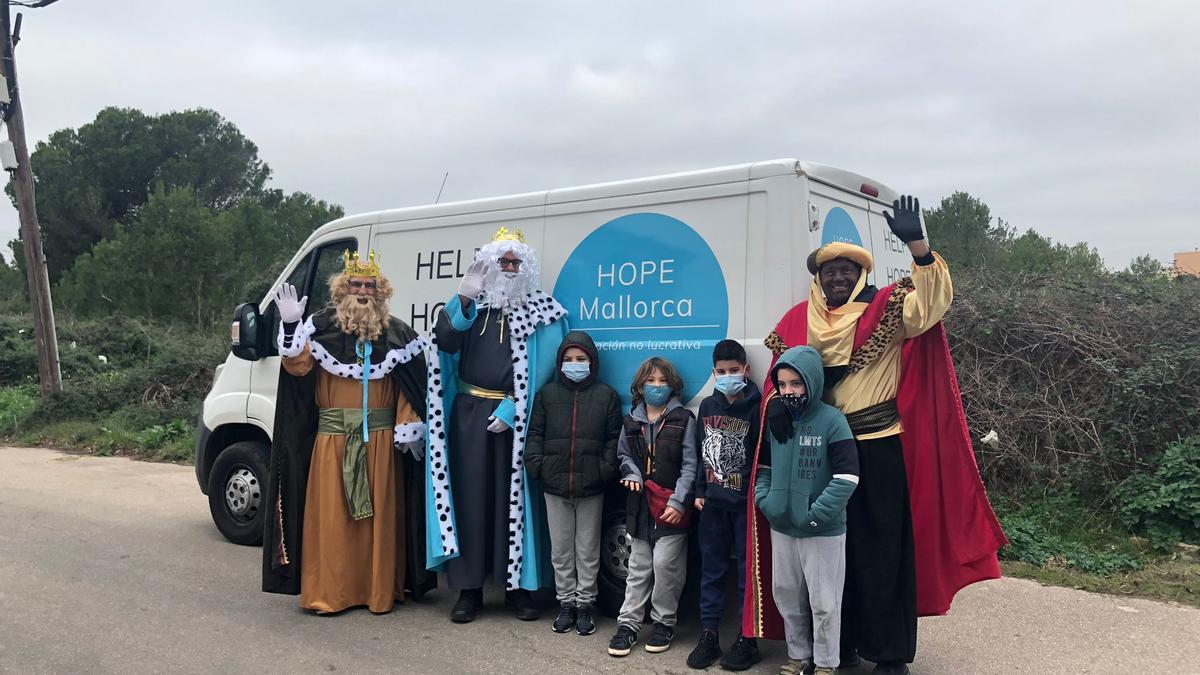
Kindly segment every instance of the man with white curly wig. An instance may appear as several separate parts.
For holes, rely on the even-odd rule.
[[[535,620],[539,616],[528,592],[550,584],[544,506],[540,488],[531,484],[524,467],[524,448],[534,393],[555,374],[556,350],[567,331],[564,306],[538,288],[537,256],[520,231],[503,227],[477,253],[456,294],[447,303],[434,328],[429,386],[427,474],[431,497],[427,504],[427,562],[430,569],[445,573],[449,587],[461,591],[450,617],[457,624],[471,621],[482,606],[482,587],[489,577],[506,588],[506,604],[521,620]]]
[[[474,264],[484,270],[481,303],[494,309],[522,306],[531,299],[531,293],[536,290],[540,271],[535,252],[528,244],[518,240],[506,239],[499,241],[493,241],[480,248],[476,255]]]

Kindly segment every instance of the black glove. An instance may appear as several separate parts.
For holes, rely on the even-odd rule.
[[[788,442],[794,433],[794,419],[791,412],[781,399],[777,397],[770,400],[767,405],[767,420],[772,435],[778,443],[783,444]]]
[[[902,196],[893,202],[894,216],[885,211],[883,213],[890,229],[903,243],[908,243],[926,238],[921,229],[919,200],[911,196]]]

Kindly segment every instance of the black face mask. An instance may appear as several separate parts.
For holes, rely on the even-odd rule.
[[[794,414],[800,414],[808,404],[809,398],[808,393],[802,394],[784,394],[780,397],[787,408]]]

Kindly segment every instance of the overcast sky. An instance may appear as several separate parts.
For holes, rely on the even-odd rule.
[[[1004,220],[1067,242],[1088,241],[1115,267],[1144,252],[1164,260],[1200,245],[1200,13],[1189,0],[1154,2],[799,2],[528,2],[229,1],[61,0],[48,8],[27,10],[17,56],[31,146],[54,130],[86,124],[105,105],[136,107],[150,114],[201,106],[216,109],[252,139],[273,170],[272,186],[340,203],[349,213],[433,202],[444,171],[451,172],[442,201],[506,194],[790,156],[850,169],[919,196],[927,207],[958,189],[982,198]],[[0,199],[0,242],[16,237],[18,216]]]

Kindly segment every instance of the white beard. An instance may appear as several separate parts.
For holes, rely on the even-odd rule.
[[[519,274],[509,274],[497,270],[489,272],[485,278],[484,289],[484,300],[488,306],[501,309],[511,307],[518,307],[523,305],[527,302],[528,294],[533,288],[533,280],[525,275]]]

